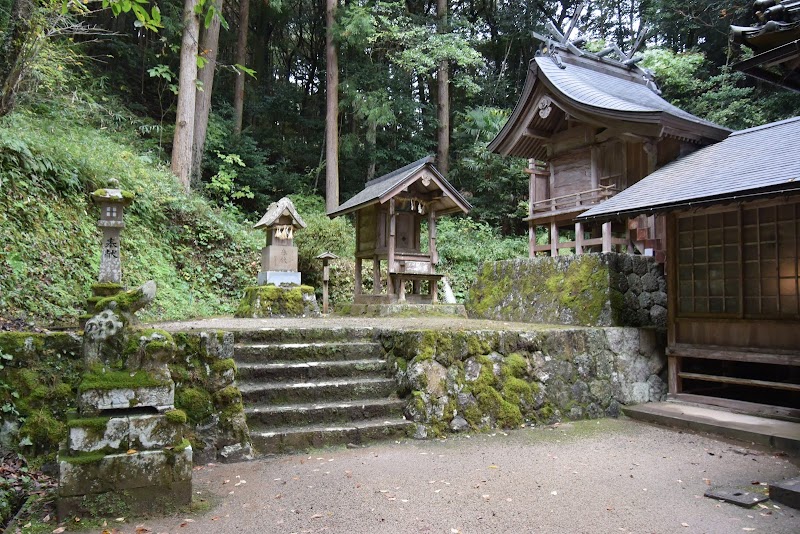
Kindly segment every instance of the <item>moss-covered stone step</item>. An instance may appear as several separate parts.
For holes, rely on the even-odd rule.
[[[368,377],[366,378],[343,378],[320,380],[278,382],[263,383],[244,381],[239,384],[245,406],[256,404],[287,404],[307,402],[314,400],[334,401],[339,400],[350,400],[388,397],[397,390],[395,379],[380,377]]]
[[[264,329],[235,332],[235,343],[277,342],[308,342],[323,341],[327,342],[357,340],[372,340],[376,332],[371,328],[315,328],[265,328]]]
[[[366,373],[380,373],[388,368],[385,359],[372,358],[370,359],[321,361],[258,363],[243,362],[237,365],[239,380],[261,379],[266,380],[309,379],[319,378],[355,376]]]
[[[413,431],[415,424],[402,418],[387,419],[377,418],[339,425],[323,425],[288,427],[269,430],[252,429],[250,434],[253,445],[259,454],[271,454],[297,452],[314,448],[352,443],[357,444],[363,444],[370,441],[382,439],[397,439],[409,436]]]
[[[382,355],[381,345],[371,341],[336,341],[332,342],[281,342],[236,344],[234,348],[234,356],[237,363],[254,362],[272,362],[305,360],[306,361],[337,360],[358,360],[378,357]]]
[[[249,425],[263,427],[300,426],[306,424],[329,424],[379,418],[390,419],[396,419],[402,416],[405,403],[402,399],[390,398],[376,399],[353,400],[280,405],[259,405],[247,407],[245,413]]]

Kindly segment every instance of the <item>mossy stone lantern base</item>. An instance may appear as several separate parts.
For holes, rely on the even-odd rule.
[[[234,315],[238,318],[303,317],[318,317],[320,313],[313,287],[302,285],[292,286],[267,284],[245,288],[245,294]]]

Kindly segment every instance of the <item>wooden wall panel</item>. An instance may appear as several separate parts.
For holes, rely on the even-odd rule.
[[[591,178],[590,174],[591,164],[590,152],[588,148],[586,150],[578,151],[562,155],[552,161],[554,172],[554,184],[551,194],[551,198],[566,195],[573,194],[591,189]]]
[[[800,322],[795,321],[777,322],[768,321],[722,320],[695,318],[685,318],[675,320],[675,343],[684,344],[711,345],[735,348],[793,350],[797,350],[800,345]]]

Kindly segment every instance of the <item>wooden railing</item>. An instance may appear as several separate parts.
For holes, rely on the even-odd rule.
[[[549,198],[534,202],[531,207],[531,214],[554,211],[580,206],[587,206],[597,204],[604,201],[621,191],[615,184],[600,187],[572,194]]]

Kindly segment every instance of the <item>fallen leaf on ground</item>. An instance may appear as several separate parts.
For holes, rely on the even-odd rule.
[[[680,524],[682,525],[681,526],[685,527],[689,527],[689,524],[684,522]]]
[[[138,451],[135,449],[130,449],[125,452],[129,455],[136,454]]]
[[[60,534],[66,531],[66,527],[58,527],[52,531],[52,534]]]

